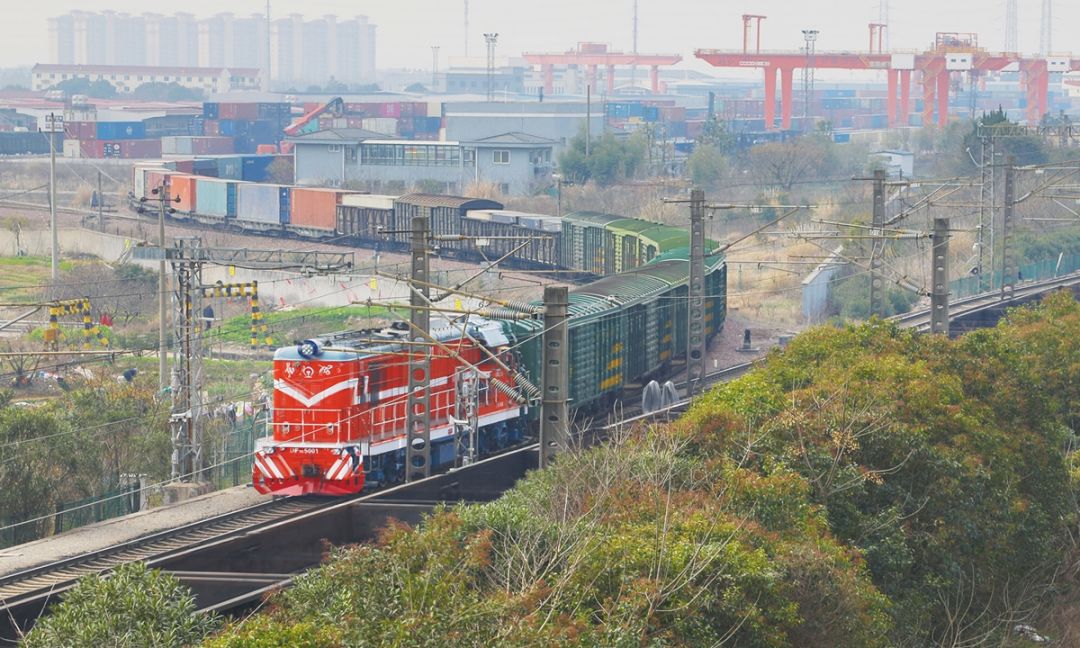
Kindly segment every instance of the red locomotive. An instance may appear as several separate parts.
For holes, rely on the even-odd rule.
[[[406,330],[393,328],[343,334],[280,349],[275,353],[272,435],[257,441],[253,465],[253,485],[259,493],[282,495],[318,494],[335,495],[358,493],[368,482],[393,483],[404,479],[409,358],[418,348],[408,344]],[[446,325],[431,332],[441,345],[430,346],[429,402],[432,469],[459,461],[462,448],[475,443],[480,455],[519,441],[524,411],[521,405],[495,386],[513,384],[504,367],[514,362],[507,348],[509,342],[498,322],[472,319],[467,324],[467,337],[458,326]],[[458,382],[466,368],[475,376],[476,438],[457,438],[455,419],[458,408]]]

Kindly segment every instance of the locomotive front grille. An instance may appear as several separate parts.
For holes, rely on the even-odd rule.
[[[321,470],[319,466],[315,464],[303,464],[301,467],[301,474],[305,477],[318,477],[322,474]]]

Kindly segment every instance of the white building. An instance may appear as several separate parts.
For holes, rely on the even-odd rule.
[[[32,70],[32,89],[36,91],[45,90],[63,81],[79,78],[95,81],[104,80],[113,85],[119,93],[130,93],[144,83],[176,83],[184,87],[201,90],[207,95],[238,90],[256,90],[260,88],[261,70],[254,68],[223,68],[75,65],[36,64]]]

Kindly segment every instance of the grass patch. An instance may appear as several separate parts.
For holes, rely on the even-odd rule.
[[[0,301],[5,302],[31,303],[41,301],[45,286],[51,282],[51,258],[36,256],[0,256]],[[59,266],[61,271],[67,272],[75,268],[77,262],[69,260],[61,260]]]
[[[368,320],[372,320],[374,326],[387,318],[393,316],[386,306],[358,306],[354,305],[338,307],[306,308],[291,310],[274,311],[265,314],[263,319],[269,335],[274,341],[274,346],[286,344],[292,340],[310,337],[354,327],[366,326]],[[215,330],[211,332],[214,340],[230,344],[246,345],[250,343],[251,335],[251,318],[249,314],[228,318]]]

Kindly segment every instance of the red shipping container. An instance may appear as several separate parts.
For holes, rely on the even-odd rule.
[[[314,188],[293,188],[291,192],[291,200],[290,221],[292,225],[312,229],[328,230],[334,231],[336,222],[336,207],[341,204],[341,199],[343,195],[350,192],[332,189]]]
[[[160,187],[164,184],[166,187],[169,185],[171,173],[167,172],[152,170],[143,171],[145,175],[144,188],[144,197],[151,199],[158,197],[153,192],[153,190]]]
[[[412,113],[414,117],[427,117],[428,104],[425,102],[417,102],[413,104],[413,113]]]
[[[93,140],[80,140],[80,157],[85,158],[100,159],[104,157],[104,142]]]
[[[400,115],[400,111],[401,107],[400,103],[394,102],[385,103],[379,104],[379,116],[383,117],[398,118]]]
[[[218,118],[223,120],[246,119],[258,119],[258,104],[253,102],[245,102],[243,103],[219,103],[219,113]]]
[[[170,185],[170,196],[175,202],[171,206],[176,210],[182,212],[191,212],[195,210],[196,200],[196,196],[197,176],[177,173],[171,175],[169,179]]]
[[[175,169],[178,173],[190,174],[194,173],[194,159],[183,159],[181,160],[174,160],[173,162]]]
[[[162,154],[161,139],[156,139],[124,140],[121,144],[121,157],[128,159],[137,159],[160,158]]]
[[[234,142],[233,138],[225,137],[200,137],[191,139],[192,149],[192,154],[197,155],[219,155],[234,153]]]
[[[217,120],[212,120],[208,119],[204,121],[204,135],[209,136],[216,136],[220,134],[220,129],[219,124]]]
[[[277,145],[273,144],[258,144],[256,150],[256,154],[262,155],[263,154],[274,154],[278,153],[278,149]]]

